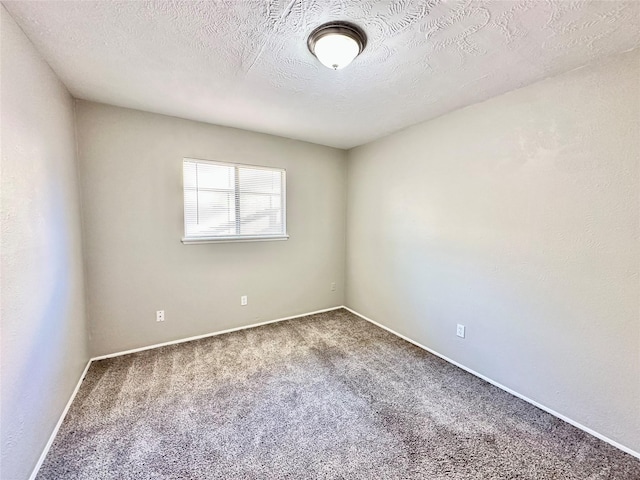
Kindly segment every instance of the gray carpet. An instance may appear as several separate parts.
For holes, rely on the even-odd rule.
[[[640,461],[343,310],[339,310],[93,363],[38,475],[38,479],[354,479],[640,479]]]

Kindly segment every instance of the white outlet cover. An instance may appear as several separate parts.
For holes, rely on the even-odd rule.
[[[241,296],[241,306],[246,306],[248,304],[248,300],[247,296]]]
[[[456,334],[458,337],[465,338],[465,326],[460,324],[457,324],[457,330]]]
[[[161,311],[157,311],[156,314],[156,321],[159,322],[163,322],[165,318],[165,314],[163,310]]]

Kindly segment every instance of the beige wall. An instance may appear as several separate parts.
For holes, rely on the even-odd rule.
[[[92,355],[99,355],[226,329],[341,305],[344,300],[346,155],[343,151],[282,138],[99,104],[79,101],[76,109],[82,184],[87,264],[88,305]],[[182,157],[246,163],[280,167],[287,169],[287,203],[288,241],[183,245]],[[165,310],[166,320],[162,324],[155,321],[155,310]],[[240,307],[240,295],[248,295],[249,305]],[[331,282],[336,282],[336,291],[330,291]]]
[[[0,477],[4,479],[21,480],[29,477],[88,360],[86,337],[80,218],[74,127],[73,99],[3,7],[0,5],[2,79],[0,96],[1,114],[1,285],[0,289],[1,345],[1,447],[2,455]]]
[[[518,90],[413,127],[349,152],[348,189],[347,306],[454,360],[639,452],[640,448],[640,366],[639,263],[640,53],[635,51],[610,59],[602,65],[580,69]],[[467,325],[467,339],[456,338],[456,323]]]

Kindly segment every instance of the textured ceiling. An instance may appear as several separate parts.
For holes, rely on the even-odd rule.
[[[433,0],[219,0],[215,1],[123,1],[3,2],[75,97],[278,135],[344,148],[356,146],[418,122],[573,68],[602,57],[640,46],[640,3],[636,1],[512,0],[505,1]],[[366,50],[348,68],[334,72],[322,66],[307,50],[306,37],[315,26],[333,19],[350,20],[361,26],[370,38]]]

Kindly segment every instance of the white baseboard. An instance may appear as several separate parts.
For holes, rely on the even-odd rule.
[[[343,308],[365,320],[419,347],[468,372],[566,422],[588,433],[635,457],[640,459],[640,453],[620,444],[597,432],[497,382],[479,373],[474,371],[459,363],[401,334],[369,318],[346,306],[338,306],[301,314],[234,328],[186,338],[115,353],[94,357],[89,360],[56,425],[29,479],[35,480],[41,466],[44,461],[55,438],[90,366],[93,361],[120,356],[169,345],[177,344],[246,329],[254,328],[264,325],[326,312]]]
[[[90,366],[93,361],[105,359],[156,348],[164,346],[182,343],[200,339],[252,328],[283,321],[326,312],[343,308],[342,306],[337,306],[329,308],[296,315],[229,329],[171,341],[124,351],[99,356],[91,358],[88,362],[51,435],[29,479],[30,480],[35,480],[41,466],[45,459],[71,405]]]
[[[219,331],[209,333],[185,338],[137,348],[94,357],[92,359],[93,361],[105,359],[157,348],[191,341],[224,334],[246,329],[249,329],[269,324],[283,321],[307,316],[339,309],[343,308],[343,305],[301,314],[266,321]]]
[[[640,453],[613,440],[565,416],[493,380],[421,344],[367,317],[348,307],[343,306],[343,308],[365,320],[438,357],[511,394],[566,422],[591,435],[617,448],[622,451],[640,459]]]
[[[35,480],[38,473],[61,426],[72,403],[75,398],[91,364],[93,360],[89,359],[84,369],[61,415],[50,436],[48,441],[43,450],[28,480]]]

